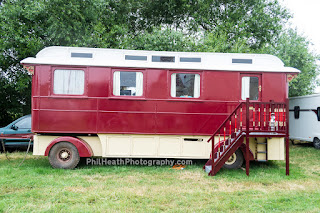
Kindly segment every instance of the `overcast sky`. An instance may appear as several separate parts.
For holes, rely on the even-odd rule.
[[[320,0],[279,0],[291,13],[294,17],[290,20],[291,24],[291,27],[297,28],[299,33],[308,38],[308,39],[313,45],[309,46],[311,50],[320,55],[320,27],[319,23],[320,19]],[[320,93],[320,87],[317,87],[313,93]],[[318,62],[319,66],[320,66],[320,61]],[[319,81],[320,80],[320,76],[318,76]]]
[[[320,54],[320,27],[319,23],[320,19],[320,0],[279,0],[283,5],[289,9],[293,16],[292,20],[291,18],[292,27],[297,27],[299,33],[306,37],[314,44],[311,48],[318,54]]]

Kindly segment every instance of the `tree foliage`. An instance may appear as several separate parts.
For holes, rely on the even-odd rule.
[[[290,17],[288,13],[277,1],[259,0],[220,0],[216,1],[208,0],[199,0],[195,1],[181,0],[174,1],[170,0],[156,0],[154,1],[144,0],[142,4],[142,9],[140,13],[144,18],[142,22],[139,26],[143,28],[150,29],[154,26],[165,25],[173,26],[177,29],[184,29],[191,33],[200,31],[209,32],[216,34],[225,33],[229,42],[236,41],[240,38],[246,39],[249,46],[254,49],[262,47],[267,43],[272,43],[277,36],[281,33],[284,22]]]
[[[302,36],[301,36],[293,29],[289,29],[281,34],[277,43],[277,45],[270,48],[270,53],[277,56],[284,62],[285,66],[295,67],[301,71],[297,78],[294,79],[289,85],[289,96],[299,96],[311,94],[319,83],[315,80],[320,73],[319,67],[317,64],[318,56],[310,51],[308,47],[310,44],[308,40]]]
[[[290,85],[290,95],[297,95],[309,94],[313,87],[312,83],[317,72],[314,62],[314,57],[307,49],[307,40],[292,31],[284,31],[283,26],[290,16],[286,9],[281,6],[277,0],[174,0],[80,0],[71,0],[67,1],[59,0],[6,0],[0,2],[0,93],[4,98],[0,99],[0,126],[19,116],[30,112],[30,101],[31,79],[18,63],[26,57],[35,56],[38,51],[47,46],[79,46],[92,47],[176,51],[231,52],[267,52],[276,55],[282,59],[287,66],[292,66],[302,70],[301,76]]]

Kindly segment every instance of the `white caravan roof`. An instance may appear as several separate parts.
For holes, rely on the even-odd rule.
[[[289,106],[290,110],[293,110],[295,106],[299,106],[301,110],[302,109],[317,109],[317,107],[320,107],[320,94],[314,94],[312,95],[301,96],[293,97],[289,98]]]
[[[36,64],[59,65],[95,66],[114,67],[151,68],[174,69],[210,70],[237,71],[279,72],[296,73],[300,72],[297,68],[285,67],[282,61],[278,57],[264,54],[222,53],[190,52],[149,51],[116,49],[91,48],[75,47],[69,47],[53,46],[45,48],[38,53],[35,58],[31,57],[25,59],[20,62],[23,64]]]
[[[307,95],[303,96],[290,97],[289,100],[302,99],[308,99],[313,98],[320,97],[320,94],[316,93],[316,94]]]

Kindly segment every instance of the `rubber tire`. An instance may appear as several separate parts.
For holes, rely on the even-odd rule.
[[[0,153],[3,153],[4,152],[3,147],[4,144],[5,147],[5,143],[1,138],[0,141]],[[2,143],[3,141],[3,144]]]
[[[3,148],[1,140],[0,141],[0,153],[4,152],[3,151]]]
[[[231,164],[227,164],[227,162],[225,163],[223,167],[229,169],[239,169],[242,165],[244,161],[244,159],[242,151],[239,148],[234,154],[234,156],[231,156],[228,160],[233,157],[235,157],[236,158],[234,162]]]
[[[70,169],[74,169],[78,164],[80,160],[80,158],[79,153],[77,149],[72,143],[68,142],[61,142],[57,143],[51,148],[48,156],[49,160],[50,163],[53,168]],[[70,159],[64,162],[65,161],[60,160],[58,156],[60,151],[62,151],[63,150],[67,150],[70,154]]]
[[[313,143],[313,144],[316,149],[320,149],[320,140],[318,138],[314,138]]]

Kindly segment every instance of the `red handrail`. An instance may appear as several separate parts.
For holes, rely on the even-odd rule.
[[[221,130],[222,126],[223,128],[224,126],[225,125],[227,121],[229,121],[232,116],[239,108],[242,104],[242,102],[240,102],[235,109],[224,121],[219,127],[208,140],[207,142],[211,142],[209,141],[212,140],[217,133],[217,132]]]

